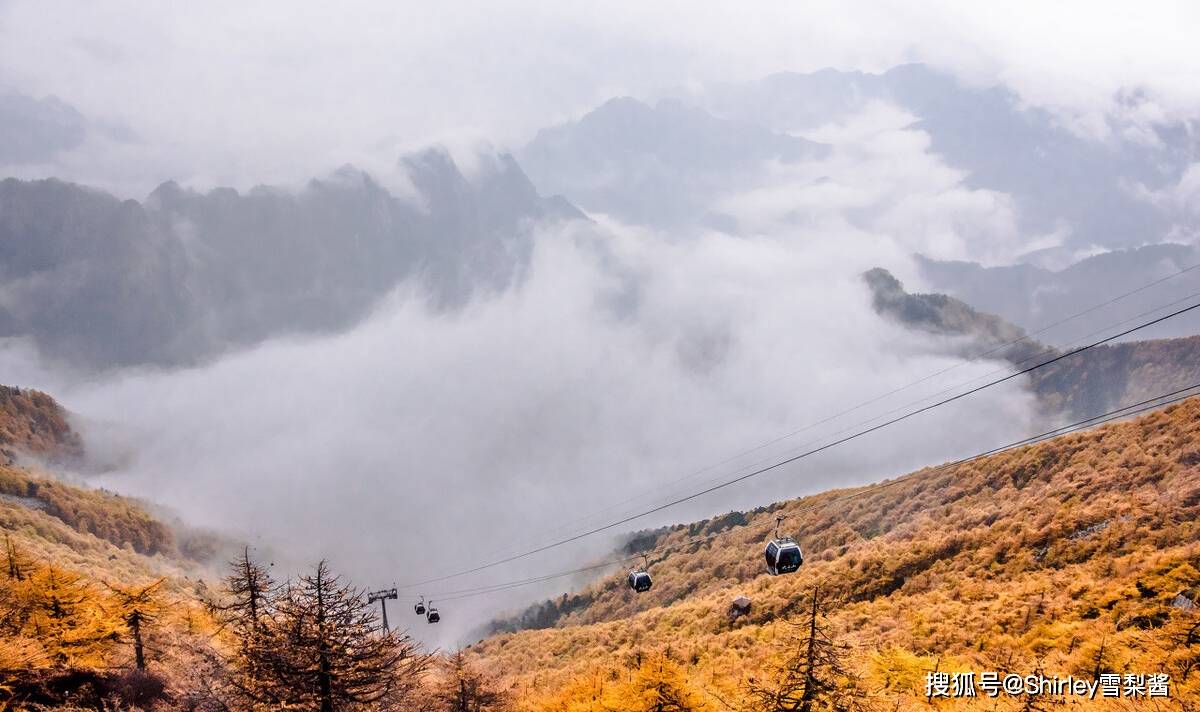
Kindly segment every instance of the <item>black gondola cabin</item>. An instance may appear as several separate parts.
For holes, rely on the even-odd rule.
[[[765,556],[768,572],[772,575],[777,575],[795,572],[803,562],[803,556],[799,544],[789,537],[782,537],[769,540],[765,550]]]
[[[631,589],[639,593],[645,592],[650,590],[652,586],[652,579],[649,573],[644,570],[634,570],[629,573],[628,581]]]

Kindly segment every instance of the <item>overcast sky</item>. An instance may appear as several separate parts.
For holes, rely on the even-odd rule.
[[[54,173],[134,195],[169,177],[194,185],[298,182],[348,161],[369,167],[391,162],[402,148],[439,141],[462,145],[485,139],[501,147],[520,145],[539,127],[579,114],[614,94],[650,97],[677,87],[828,67],[881,71],[902,62],[925,61],[977,83],[1005,82],[1029,102],[1054,108],[1079,131],[1103,134],[1123,92],[1142,92],[1135,121],[1194,112],[1200,103],[1200,54],[1191,49],[1200,9],[1187,3],[935,3],[875,2],[847,7],[844,2],[762,3],[753,8],[727,3],[662,2],[548,3],[520,0],[492,3],[367,1],[322,4],[279,0],[155,3],[0,0],[0,88],[37,97],[55,95],[80,109],[92,126],[86,144],[49,165],[12,167],[7,172],[25,176]]]

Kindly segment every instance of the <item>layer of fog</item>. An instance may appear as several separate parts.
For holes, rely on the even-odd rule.
[[[543,543],[537,534],[956,363],[944,346],[885,322],[872,313],[860,273],[883,263],[918,287],[909,257],[915,249],[943,257],[999,255],[1019,248],[1005,196],[964,189],[957,173],[926,152],[924,136],[887,107],[876,107],[851,122],[819,133],[836,148],[827,160],[797,168],[767,167],[768,180],[721,202],[746,232],[663,234],[605,218],[539,233],[528,278],[519,288],[452,313],[431,313],[409,288],[401,288],[355,330],[334,337],[276,340],[191,371],[128,371],[100,380],[38,370],[14,344],[2,352],[8,380],[47,388],[78,414],[90,446],[113,465],[97,482],[171,506],[192,522],[219,528],[275,552],[282,571],[325,556],[363,586],[384,586],[454,571],[518,543]],[[615,531],[474,576],[426,587],[429,594],[561,570],[606,555],[621,533],[896,474],[1016,439],[1030,432],[1031,401],[1015,382]],[[979,362],[708,473],[694,483],[779,454],[940,389],[991,372],[997,364]],[[452,643],[489,616],[565,586],[560,580],[551,589],[525,589],[447,603],[433,643]]]
[[[133,447],[128,463],[100,481],[122,491],[138,493],[183,512],[199,523],[246,535],[296,559],[330,558],[365,585],[405,582],[476,563],[498,545],[700,466],[950,365],[918,338],[882,324],[870,311],[856,275],[875,255],[848,257],[835,247],[795,250],[775,242],[711,236],[695,247],[664,244],[629,235],[617,247],[617,276],[593,251],[557,236],[541,241],[530,282],[519,292],[452,317],[433,317],[410,299],[399,299],[362,328],[340,338],[272,343],[199,371],[133,375],[63,394],[72,407],[90,419],[117,424]],[[864,442],[639,524],[664,523],[897,473],[1025,433],[1027,402],[1012,390],[977,398]],[[444,590],[560,570],[568,561],[556,554],[434,588]],[[444,608],[460,624],[499,603],[485,598]],[[600,540],[568,550],[585,562],[612,544]],[[958,371],[962,380],[995,368],[978,363]]]

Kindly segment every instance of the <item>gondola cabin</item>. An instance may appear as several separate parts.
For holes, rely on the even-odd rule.
[[[765,558],[768,571],[771,575],[777,575],[795,572],[803,562],[803,556],[799,544],[789,537],[772,538],[765,547]]]
[[[426,615],[426,607],[422,597],[414,606],[414,612],[418,615]]]
[[[642,567],[631,570],[628,577],[628,582],[631,589],[638,593],[642,593],[650,590],[652,586],[652,578],[648,571],[649,565],[648,558],[648,554],[642,554],[643,563]]]
[[[437,609],[431,605],[428,608],[426,614],[427,619],[427,623],[432,624],[440,622],[440,615]]]
[[[628,582],[631,589],[638,593],[642,593],[650,590],[652,586],[652,579],[648,571],[638,569],[630,572],[628,578]]]

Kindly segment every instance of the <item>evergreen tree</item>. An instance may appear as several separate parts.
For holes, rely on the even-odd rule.
[[[618,708],[632,712],[701,712],[710,709],[704,699],[692,688],[681,665],[662,652],[642,657],[628,688],[624,691]]]
[[[1038,693],[1025,690],[1020,697],[1020,708],[1021,712],[1046,712],[1051,709],[1051,705],[1060,706],[1066,702],[1061,698],[1056,698],[1052,701],[1047,699],[1044,695]],[[1043,676],[1045,672],[1044,668],[1039,660],[1032,674],[1039,677]]]
[[[1177,609],[1172,611],[1171,619],[1160,629],[1153,629],[1145,631],[1139,643],[1142,648],[1155,651],[1157,671],[1169,674],[1173,687],[1172,696],[1179,698],[1200,694],[1200,612],[1195,609]]]
[[[5,547],[6,571],[8,579],[19,582],[25,580],[27,573],[32,567],[11,540],[10,536],[6,532],[5,537]]]
[[[509,701],[506,695],[497,689],[495,682],[470,662],[461,650],[444,657],[440,661],[440,674],[432,695],[435,709],[445,712],[483,712],[506,709]]]
[[[161,579],[149,585],[135,588],[110,587],[114,594],[117,615],[125,624],[134,650],[136,670],[145,670],[146,666],[144,650],[144,629],[155,621],[160,605],[157,593],[159,588],[166,579]]]
[[[269,664],[265,672],[274,676],[288,709],[327,712],[361,709],[386,709],[400,702],[415,686],[427,663],[407,635],[381,630],[375,613],[361,591],[340,584],[338,577],[331,574],[326,562],[320,561],[310,575],[302,576],[297,583],[284,589],[276,605],[270,638],[281,645],[279,658]]]
[[[24,626],[41,642],[53,664],[63,667],[83,666],[98,667],[103,665],[113,642],[119,638],[117,624],[101,609],[98,593],[77,575],[49,566],[31,575],[29,591],[29,616]]]
[[[1190,677],[1200,673],[1200,616],[1192,610],[1186,614],[1180,615],[1174,623],[1168,638],[1176,653],[1180,679],[1186,683]]]
[[[278,587],[272,579],[268,571],[251,559],[248,545],[239,558],[229,563],[230,572],[224,579],[225,588],[229,596],[228,602],[219,607],[223,619],[231,626],[243,631],[259,629],[270,614],[271,598],[277,593]]]
[[[287,699],[288,691],[284,686],[282,642],[276,622],[275,600],[281,591],[267,570],[253,560],[247,546],[238,559],[229,562],[229,573],[223,581],[227,597],[223,603],[211,605],[212,612],[232,640],[233,653],[226,674],[221,676],[228,690],[224,696],[232,698],[241,708],[276,707]],[[220,671],[213,669],[214,679]]]
[[[745,686],[749,703],[746,707],[747,712],[814,712],[819,709],[846,712],[865,709],[867,705],[857,677],[845,664],[846,649],[833,640],[824,605],[818,590],[814,590],[808,610],[801,620],[787,623],[792,629],[782,644],[782,660],[768,668],[762,679],[750,678]]]
[[[47,658],[42,641],[35,637],[35,633],[29,625],[32,614],[32,586],[27,577],[19,580],[7,577],[0,579],[0,671],[8,672],[40,666],[45,663]]]
[[[569,681],[553,695],[540,700],[534,708],[537,712],[611,712],[614,708],[606,704],[605,699],[619,689],[619,685],[599,675],[578,676]]]
[[[1113,643],[1107,634],[1102,634],[1098,640],[1085,643],[1079,647],[1075,654],[1074,674],[1078,676],[1098,680],[1102,674],[1110,674],[1119,672],[1122,666],[1119,654],[1119,646]]]

